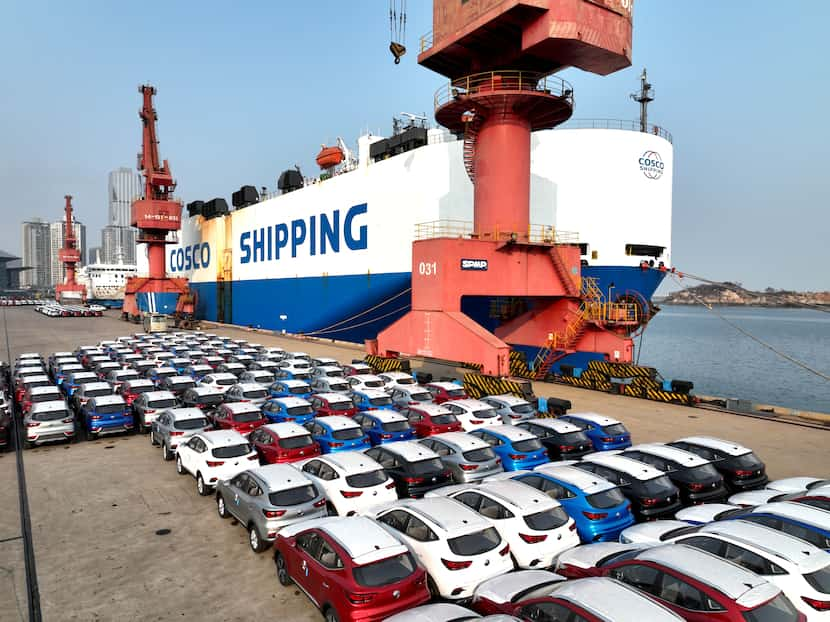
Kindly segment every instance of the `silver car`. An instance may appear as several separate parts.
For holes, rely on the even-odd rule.
[[[250,403],[256,406],[262,406],[269,397],[269,393],[267,389],[258,383],[240,383],[230,387],[225,393],[225,403],[240,402],[245,402]]]
[[[393,402],[397,407],[404,408],[410,405],[416,405],[422,403],[432,403],[433,397],[431,393],[418,385],[405,386],[397,385],[392,388],[390,395]]]
[[[265,387],[270,386],[275,380],[273,373],[269,372],[269,371],[257,369],[258,370],[250,370],[242,373],[239,380],[241,384],[258,384]]]
[[[528,402],[511,394],[504,394],[502,395],[481,397],[481,400],[495,409],[502,418],[503,423],[508,424],[535,418],[538,416],[536,409]]]
[[[339,393],[345,395],[350,395],[352,391],[351,385],[342,377],[318,377],[310,384],[316,393]]]
[[[287,464],[271,464],[243,471],[228,481],[220,480],[216,487],[217,510],[221,518],[234,517],[249,533],[249,544],[254,552],[262,552],[274,541],[280,528],[291,524],[326,515],[326,499],[311,480],[298,470]]]
[[[30,447],[44,443],[62,440],[73,440],[75,433],[75,418],[63,399],[33,404],[30,411],[23,417],[23,425],[26,432],[25,445]]]
[[[168,391],[151,391],[139,395],[132,403],[132,408],[136,423],[136,428],[137,432],[142,433],[147,432],[155,419],[160,415],[163,410],[177,406],[177,399],[175,395]]]
[[[165,461],[171,461],[175,456],[175,450],[179,444],[189,439],[192,435],[200,432],[213,430],[213,426],[202,411],[197,408],[169,408],[161,413],[152,423],[150,434],[151,444],[155,446],[161,445],[162,451],[162,456]]]
[[[477,482],[486,477],[501,473],[503,469],[500,460],[487,442],[464,432],[447,432],[430,436],[418,441],[438,454],[444,466],[451,471],[454,483],[468,482]]]

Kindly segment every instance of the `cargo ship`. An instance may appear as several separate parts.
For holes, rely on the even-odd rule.
[[[95,304],[110,308],[121,308],[123,304],[126,283],[129,278],[137,275],[138,267],[134,264],[126,264],[120,260],[113,264],[101,262],[98,256],[96,262],[82,267],[79,271],[78,282],[85,286],[87,292],[86,299],[89,304]]]
[[[362,135],[354,153],[342,141],[319,152],[320,175],[309,179],[294,169],[281,173],[276,193],[259,192],[249,185],[235,193],[232,211],[223,199],[190,202],[177,243],[166,248],[169,275],[186,277],[197,296],[196,315],[202,319],[355,342],[370,339],[409,310],[411,270],[430,271],[428,262],[412,267],[412,240],[440,235],[472,235],[473,186],[464,166],[463,140],[446,130],[427,127],[425,118],[410,117],[394,123],[392,136]],[[671,266],[671,237],[673,150],[671,135],[662,128],[624,121],[573,121],[560,129],[533,132],[531,148],[531,225],[538,235],[580,246],[583,282],[588,276],[604,301],[635,303],[640,310],[637,331],[643,328],[655,311],[650,299],[666,274],[658,268]],[[510,306],[521,302],[495,297],[465,302],[463,311],[489,330],[524,311]],[[589,352],[576,352],[559,362],[580,365],[595,357]]]

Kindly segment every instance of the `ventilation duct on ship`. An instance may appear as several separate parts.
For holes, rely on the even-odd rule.
[[[224,198],[215,198],[203,204],[202,214],[205,218],[209,219],[225,215],[229,213],[228,204]]]
[[[259,198],[259,194],[256,188],[250,185],[240,187],[240,189],[232,194],[232,205],[238,209],[252,205],[258,202]]]
[[[204,214],[203,213],[204,202],[198,200],[188,203],[187,206],[188,216],[192,217]]]
[[[278,188],[282,194],[288,193],[302,188],[304,184],[302,175],[300,171],[296,169],[289,169],[282,172],[278,180]]]

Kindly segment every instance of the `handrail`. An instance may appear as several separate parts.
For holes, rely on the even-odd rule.
[[[421,240],[439,238],[460,238],[471,239],[510,240],[515,234],[524,233],[505,225],[503,229],[496,228],[491,231],[475,231],[473,222],[469,221],[449,219],[443,219],[415,224],[415,240]],[[579,235],[575,232],[557,230],[549,225],[530,224],[527,231],[527,237],[522,239],[531,243],[560,244],[579,244]]]
[[[568,82],[556,76],[544,76],[536,72],[516,70],[500,70],[474,74],[449,81],[437,90],[434,97],[435,108],[438,109],[452,100],[468,95],[486,94],[491,92],[508,91],[530,91],[543,93],[561,97],[573,104],[573,88]]]
[[[420,53],[424,52],[432,47],[434,43],[434,38],[433,31],[429,31],[420,37],[420,41],[419,45]]]
[[[641,131],[641,126],[639,121],[635,120],[609,119],[571,119],[555,129],[617,129],[631,131]],[[651,124],[647,124],[647,133],[656,135],[666,140],[673,144],[673,138],[671,133],[663,127]]]

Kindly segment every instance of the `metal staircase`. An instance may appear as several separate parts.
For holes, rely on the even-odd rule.
[[[570,297],[580,297],[580,291],[572,276],[567,269],[556,245],[550,247],[550,256],[555,270],[565,290],[566,294]]]
[[[484,121],[484,115],[480,113],[465,113],[465,126],[463,150],[463,156],[465,167],[471,182],[475,183],[475,162],[474,158],[476,141],[478,133]]]

